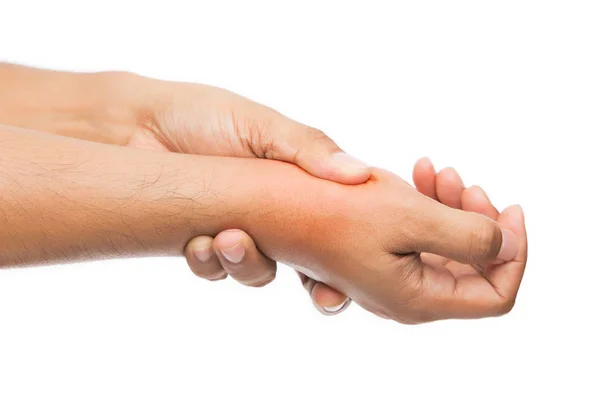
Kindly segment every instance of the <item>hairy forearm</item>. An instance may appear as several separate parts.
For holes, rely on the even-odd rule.
[[[76,73],[38,69],[4,63],[0,63],[0,124],[9,125],[104,143],[123,145],[127,143],[136,124],[136,113],[128,107],[130,97],[136,95],[135,79],[130,79],[129,74],[118,72],[88,73]]]
[[[129,149],[0,126],[0,243],[0,265],[7,266],[56,263],[131,256],[180,255],[188,239],[200,234],[214,235],[224,229],[235,227],[245,229],[252,234],[263,251],[279,260],[296,262],[317,228],[313,221],[325,221],[329,218],[324,199],[334,184],[313,178],[292,165],[264,160],[203,157]]]

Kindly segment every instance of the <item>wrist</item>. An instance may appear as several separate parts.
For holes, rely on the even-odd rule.
[[[222,161],[210,184],[217,193],[222,193],[228,205],[227,210],[228,216],[220,220],[226,224],[219,226],[216,233],[224,229],[233,228],[242,229],[252,237],[261,251],[270,258],[290,265],[308,267],[312,272],[304,270],[307,274],[315,273],[320,274],[327,265],[320,263],[328,250],[324,243],[331,245],[337,242],[341,234],[340,229],[348,218],[346,207],[341,206],[344,200],[344,186],[314,177],[292,164],[277,161],[234,158],[218,158]],[[220,187],[220,181],[226,186]]]

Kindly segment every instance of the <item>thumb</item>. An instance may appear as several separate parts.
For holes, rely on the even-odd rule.
[[[263,146],[265,157],[296,164],[307,172],[314,176],[344,184],[357,184],[362,183],[369,179],[371,172],[371,168],[362,162],[342,151],[333,140],[321,131],[296,122],[281,115],[272,123],[268,132],[264,132],[263,143],[268,144]]]
[[[445,206],[436,202],[427,202],[427,210],[422,210],[419,214],[425,217],[425,222],[420,225],[424,230],[423,234],[415,238],[415,251],[433,253],[461,262],[473,264],[486,264],[513,260],[519,249],[517,237],[511,230],[502,227],[495,221],[480,214],[460,210]]]

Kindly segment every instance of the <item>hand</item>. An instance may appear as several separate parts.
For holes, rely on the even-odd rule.
[[[294,163],[316,177],[346,184],[360,184],[369,178],[370,168],[347,155],[328,137],[322,132],[291,120],[271,109],[224,90],[204,85],[158,81],[129,76],[138,80],[138,93],[145,94],[136,101],[139,129],[135,130],[128,143],[132,147],[200,155],[267,158]],[[245,285],[258,287],[272,282],[276,273],[276,263],[261,253],[250,236],[240,229],[230,229],[220,233],[214,238],[206,236],[196,237],[189,242],[184,252],[189,266],[196,275],[211,280],[220,280],[230,276]],[[303,285],[310,294],[317,309],[328,316],[344,311],[350,300],[338,291],[299,273]]]
[[[248,232],[267,257],[292,265],[309,277],[329,285],[376,314],[402,322],[414,323],[446,318],[475,318],[506,313],[513,306],[526,263],[527,243],[523,215],[519,207],[510,207],[493,220],[480,214],[452,208],[423,195],[397,176],[382,170],[374,169],[369,180],[362,185],[343,185],[311,176],[296,166],[284,162],[226,157],[192,156],[121,148],[28,131],[5,129],[0,132],[3,141],[11,145],[2,151],[6,211],[2,223],[8,227],[0,237],[4,249],[0,266],[19,266],[129,256],[175,255],[197,234],[213,236],[234,226]],[[426,165],[422,187],[447,202],[458,201],[450,196],[445,200],[442,182]],[[426,252],[458,262],[451,263],[441,258],[428,261]],[[461,207],[466,208],[468,196],[461,194]],[[24,248],[23,241],[37,245]]]
[[[447,206],[483,215],[497,222],[500,214],[490,201],[483,189],[475,185],[466,189],[460,177],[454,169],[446,168],[437,173],[429,159],[423,158],[414,165],[413,178],[417,190],[423,194]],[[421,253],[420,257],[423,263],[433,268],[446,269],[456,278],[464,275],[479,276],[485,277],[486,271],[481,265],[466,264],[431,253]],[[308,286],[310,293],[310,285],[320,285],[317,295],[325,297],[331,293],[335,294],[340,293],[328,286],[311,279],[304,279],[303,283]],[[522,214],[521,210],[517,208],[513,213]]]
[[[457,210],[453,212],[444,205],[422,197],[402,180],[380,169],[364,184],[353,186],[337,185],[302,174],[287,164],[256,162],[234,162],[225,158],[221,160],[169,158],[173,164],[184,163],[203,165],[200,176],[206,176],[205,168],[218,165],[217,178],[210,180],[209,191],[233,196],[238,207],[271,207],[274,214],[255,213],[242,218],[230,216],[226,220],[237,222],[223,226],[218,218],[212,222],[221,228],[196,231],[213,236],[236,225],[252,235],[261,250],[267,256],[296,266],[312,278],[325,282],[346,293],[370,310],[400,321],[413,322],[443,318],[495,315],[509,310],[516,295],[525,265],[527,242],[522,213],[518,207],[509,208],[498,216],[497,223],[480,215]],[[65,92],[63,84],[56,96],[42,96],[40,100],[52,98],[44,117],[37,120],[41,125],[33,128],[100,142],[182,152],[192,143],[174,144],[161,135],[159,112],[170,109],[161,106],[166,94],[177,92],[167,83],[147,84],[148,80],[130,79],[129,75],[116,74],[120,79],[112,79],[113,73],[110,79],[102,79],[99,89],[96,76],[91,84],[71,84],[72,101],[62,100],[61,107],[71,113],[54,114],[55,100]],[[483,273],[458,275],[420,257],[422,251],[465,262]],[[15,109],[2,116],[11,124],[26,126],[32,121],[18,116],[31,108],[30,96],[20,96],[22,102],[8,102]],[[155,242],[157,231],[145,231],[142,226],[138,227],[151,243],[142,250],[167,248],[177,244],[184,232],[174,237],[161,237],[161,242]],[[262,143],[263,135],[257,135],[255,130],[234,128],[234,132],[250,132],[233,143],[242,143],[256,153],[256,145]],[[289,160],[290,152],[268,141],[263,147],[264,156]],[[318,175],[335,179],[339,169],[328,172],[317,160],[314,169]],[[291,158],[304,167],[307,153],[298,148]],[[208,154],[224,154],[216,142],[207,143]],[[87,119],[75,122],[62,119],[72,114]],[[196,216],[185,213],[177,217],[183,222]],[[300,199],[294,196],[300,187],[307,196]],[[43,110],[39,100],[33,103],[33,110]],[[16,79],[20,82],[33,82],[34,89],[38,85],[35,80]],[[227,182],[236,184],[236,191],[224,186]],[[263,191],[266,182],[273,186],[271,192]],[[244,119],[244,126],[254,126],[250,120]],[[279,193],[277,199],[271,198],[270,192]],[[62,74],[66,85],[71,80]],[[221,211],[232,209],[224,204]],[[119,221],[105,221],[108,226]],[[21,262],[28,261],[20,253]],[[256,214],[264,216],[255,220]]]
[[[303,261],[298,264],[311,267],[306,273],[339,289],[365,308],[380,316],[406,323],[417,323],[447,318],[474,318],[498,315],[508,312],[513,306],[526,264],[527,252],[527,241],[522,210],[519,206],[510,206],[500,214],[492,205],[483,190],[477,187],[465,189],[459,176],[453,169],[446,169],[436,174],[430,162],[424,158],[415,165],[414,180],[419,191],[440,202],[423,201],[413,194],[406,183],[385,171],[375,170],[371,178],[366,184],[353,187],[339,187],[339,193],[327,202],[336,205],[329,213],[337,216],[334,223],[325,221],[309,231],[321,232],[325,225],[331,231],[314,241],[318,243],[328,243],[329,247],[319,257],[312,257],[312,264]],[[307,252],[324,251],[318,247]]]
[[[416,163],[413,174],[413,178],[416,188],[425,195],[447,206],[483,215],[506,226],[512,231],[523,236],[525,232],[522,224],[523,212],[519,206],[513,206],[508,208],[501,214],[492,204],[484,190],[477,186],[466,188],[457,172],[451,168],[442,169],[437,175],[429,159],[423,158]],[[457,279],[463,278],[475,280],[481,277],[488,280],[493,285],[494,280],[501,281],[510,277],[506,266],[498,265],[487,266],[478,264],[464,264],[448,258],[429,253],[421,253],[421,259],[423,263],[437,269],[446,269]],[[526,257],[526,237],[524,237],[524,247],[520,252],[522,262],[517,269],[513,276],[514,284],[518,284],[521,279]],[[514,299],[515,289],[507,291],[504,295]],[[508,311],[512,305],[511,300],[503,311]]]

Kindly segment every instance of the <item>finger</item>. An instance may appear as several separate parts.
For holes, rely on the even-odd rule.
[[[522,209],[518,206],[510,206],[499,217],[499,222],[502,226],[511,230],[518,239],[518,251],[513,260],[500,265],[491,266],[491,270],[486,270],[484,276],[462,276],[457,279],[451,295],[446,298],[450,300],[445,302],[448,306],[448,317],[455,318],[471,318],[502,315],[510,311],[514,305],[516,297],[525,268],[527,257],[527,240]]]
[[[202,278],[210,280],[218,280],[226,278],[227,274],[221,265],[213,250],[213,238],[206,236],[198,236],[189,241],[184,250],[184,254],[191,271],[196,275]]]
[[[244,231],[232,229],[220,233],[214,238],[213,247],[220,262],[225,271],[233,278],[244,285],[256,287],[264,286],[273,280],[276,274],[276,262],[264,256],[257,248],[253,240]]]
[[[279,115],[269,127],[268,131],[263,133],[261,140],[263,144],[262,153],[268,158],[294,163],[312,175],[321,178],[345,184],[357,184],[365,182],[370,177],[371,168],[364,163],[342,151],[335,142],[321,131],[304,125]]]
[[[478,186],[471,186],[471,187],[463,191],[461,201],[463,210],[473,212],[484,215],[493,220],[497,220],[499,213],[497,209],[493,205],[484,190]]]
[[[418,191],[427,196],[435,200],[438,200],[436,189],[436,172],[430,159],[425,157],[418,160],[413,169],[413,180]]]
[[[436,191],[439,201],[447,206],[459,209],[462,207],[461,198],[464,188],[462,180],[454,168],[449,168],[441,169],[436,178]]]
[[[445,257],[440,256],[440,255],[429,253],[422,253],[421,252],[420,257],[423,263],[427,264],[434,267],[441,268],[445,267],[451,260]]]
[[[321,282],[317,282],[312,289],[311,296],[315,304],[320,311],[327,315],[333,315],[338,314],[343,311],[352,303],[348,297],[336,290]]]
[[[418,220],[412,233],[413,251],[432,253],[447,257],[457,261],[472,264],[482,264],[497,261],[510,261],[516,256],[518,247],[515,234],[507,228],[502,228],[494,221],[482,215],[451,208],[439,203],[423,201],[418,205],[422,208],[415,213]]]
[[[518,251],[513,260],[504,264],[489,266],[485,271],[485,276],[496,289],[499,294],[504,298],[514,301],[520,285],[525,269],[527,258],[528,244],[523,211],[521,207],[516,204],[505,209],[498,217],[498,222],[501,227],[508,229],[515,234],[518,245]]]
[[[505,313],[504,301],[491,284],[483,276],[476,274],[467,274],[456,277],[449,271],[441,269],[436,269],[425,265],[423,268],[421,294],[418,302],[413,304],[414,311],[425,315],[424,321],[453,318],[479,318],[497,315]]]
[[[343,294],[325,284],[316,281],[297,271],[303,285],[311,297],[316,308],[322,313],[329,316],[338,314],[345,310],[350,304],[351,302],[349,298]]]

